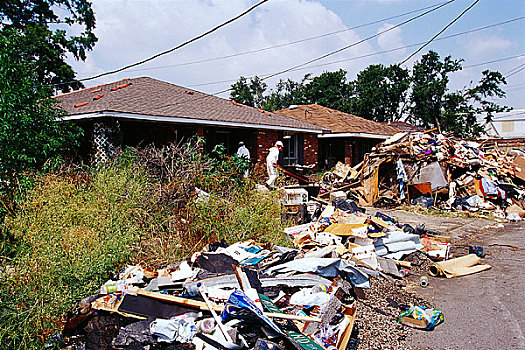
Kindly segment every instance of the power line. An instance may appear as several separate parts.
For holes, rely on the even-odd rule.
[[[231,23],[244,16],[258,7],[270,0],[261,0],[260,2],[254,5],[238,15],[224,22],[205,32],[172,48],[156,54],[150,57],[134,63],[125,66],[118,69],[106,72],[90,77],[63,83],[44,85],[47,86],[55,86],[74,83],[76,82],[93,80],[101,77],[114,74],[136,66],[141,65],[145,63],[172,52],[185,46],[206,36]]]
[[[525,70],[525,63],[523,64],[522,64],[520,69],[517,70],[510,74],[506,75],[506,78],[508,78],[524,70]]]
[[[392,27],[376,34],[360,40],[354,43],[321,56],[304,63],[295,66],[261,78],[261,82],[275,76],[283,74],[292,70],[297,69],[345,50],[349,48],[365,42],[382,34],[404,25],[424,16],[441,8],[455,1],[456,0],[450,0],[446,2],[419,15],[415,16]],[[215,96],[232,90],[229,88],[209,95],[205,95],[199,98],[192,100],[192,102],[198,101],[200,99],[205,98],[209,96]],[[156,110],[170,106],[182,104],[185,103],[181,101],[168,104],[154,108]]]
[[[403,64],[418,53],[425,47],[431,43],[435,39],[445,31],[458,20],[471,9],[479,2],[479,0],[475,0],[470,6],[463,11],[453,20],[442,29],[429,40],[414,52],[406,58],[406,59],[399,63],[399,66]]]
[[[129,72],[133,72],[144,71],[185,66],[219,60],[251,54],[291,45],[312,39],[318,37],[309,38],[287,43],[280,45],[273,46],[242,52],[235,54],[228,55],[212,58],[169,65],[158,66],[134,70],[130,70]],[[435,39],[434,41],[438,41],[452,38],[458,36],[472,33],[521,20],[525,19],[525,16],[521,16],[510,20],[489,25],[466,31]],[[359,58],[369,57],[375,55],[397,51],[406,48],[413,47],[424,44],[424,42],[418,42],[418,43],[406,45],[401,47],[362,56],[355,58],[336,61],[329,64],[337,63]],[[193,86],[211,85],[209,84],[200,84]]]
[[[317,65],[311,65],[297,69],[293,69],[290,71],[297,71],[301,70],[321,67],[349,61],[351,61],[397,51],[423,44],[423,41],[418,43],[410,44],[401,46],[387,50],[377,52],[345,59],[329,62]],[[525,19],[525,16],[506,21],[485,26],[466,31],[461,32],[442,37],[435,40],[436,41],[446,40],[452,38],[492,28],[501,25],[510,23],[516,21]],[[466,66],[462,68],[470,68],[517,58],[525,56],[525,53],[517,55],[503,58],[479,63]],[[187,87],[197,87],[213,85],[224,83],[234,82],[238,79],[227,79],[229,80],[224,80],[204,83],[189,85]]]
[[[517,58],[525,56],[525,52],[524,54],[521,54],[514,56],[498,59],[480,63],[466,66],[462,67],[464,68],[470,68],[479,66],[487,64],[499,62],[503,61]]]
[[[518,73],[524,69],[525,69],[525,63],[523,63],[515,67],[508,71],[505,75],[507,78]]]
[[[421,14],[411,18],[387,29],[383,31],[377,33],[364,39],[358,41],[354,43],[331,52],[303,63],[267,76],[262,78],[262,81],[273,77],[307,65],[320,60],[358,45],[369,40],[374,38],[380,35],[402,26],[422,17],[443,7],[455,1],[456,0],[449,0],[449,1],[429,10],[428,10]]]
[[[341,33],[365,27],[386,21],[429,9],[440,5],[441,3],[414,10],[397,15],[388,17],[378,20],[362,24],[352,27],[315,36],[297,40],[285,43],[261,48],[237,53],[228,55],[192,61],[169,65],[145,68],[136,70],[130,70],[129,72],[152,70],[162,68],[170,68],[179,67],[214,61],[246,55],[271,50],[276,48],[280,48],[314,40]]]
[[[417,46],[422,44],[421,42],[419,43],[411,44],[383,51],[373,53],[340,60],[329,62],[322,64],[304,67],[292,70],[292,71],[296,71],[308,69],[321,67],[343,62],[351,61],[369,57],[401,50],[407,48]],[[525,53],[517,55],[503,58],[484,62],[474,64],[461,67],[464,68],[470,68],[484,65],[497,62],[500,62],[525,56]],[[186,87],[198,87],[233,82],[237,81],[239,79],[229,79],[227,80],[217,81],[205,83],[189,85]],[[438,40],[444,40],[449,38],[453,36],[439,38]],[[458,36],[460,33],[453,35],[454,36]]]

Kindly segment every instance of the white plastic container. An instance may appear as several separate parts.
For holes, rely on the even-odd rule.
[[[305,189],[301,188],[296,188],[292,189],[284,189],[284,204],[300,204],[308,202],[308,193]]]

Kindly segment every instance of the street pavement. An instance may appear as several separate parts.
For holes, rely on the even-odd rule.
[[[414,286],[416,292],[423,296],[444,313],[445,322],[429,332],[416,330],[409,332],[408,343],[412,349],[525,349],[524,331],[525,327],[525,282],[524,272],[525,222],[513,223],[504,223],[504,228],[496,228],[496,222],[477,218],[448,218],[427,216],[399,210],[378,210],[383,213],[397,218],[399,222],[413,225],[425,223],[426,228],[452,237],[453,252],[458,256],[468,254],[468,245],[483,246],[486,256],[481,263],[491,265],[492,269],[472,275],[448,279],[429,277],[429,287]]]

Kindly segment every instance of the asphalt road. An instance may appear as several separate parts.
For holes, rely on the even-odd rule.
[[[483,246],[486,256],[481,263],[492,265],[492,269],[472,275],[448,279],[429,277],[429,287],[423,288],[418,286],[414,289],[444,313],[445,322],[429,332],[415,330],[409,332],[408,343],[412,349],[525,349],[524,331],[525,327],[525,266],[524,262],[525,252],[525,222],[513,223],[504,223],[505,228],[496,228],[493,221],[477,219],[442,218],[425,216],[396,210],[379,210],[384,213],[396,217],[400,222],[414,225],[424,223],[427,228],[452,237],[452,243],[457,257],[468,253],[468,245]]]

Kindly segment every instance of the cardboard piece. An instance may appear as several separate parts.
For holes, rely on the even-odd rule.
[[[385,230],[391,231],[396,230],[396,227],[389,224],[379,217],[372,217],[369,219],[371,223],[382,229],[387,229]]]
[[[334,223],[327,227],[324,231],[335,235],[342,236],[353,236],[366,237],[366,228],[369,226],[366,224],[348,224]],[[363,231],[364,229],[364,233],[360,233]]]
[[[516,170],[515,172],[515,176],[519,178],[524,181],[525,181],[525,157],[523,157],[519,156],[515,158],[513,162],[514,166],[518,168]]]

